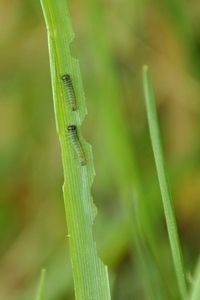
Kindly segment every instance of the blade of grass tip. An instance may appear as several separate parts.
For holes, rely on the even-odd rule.
[[[164,161],[163,152],[161,142],[158,122],[157,117],[155,101],[154,93],[147,66],[143,66],[143,80],[144,94],[148,121],[151,140],[154,156],[157,172],[160,187],[164,210],[166,221],[170,244],[174,266],[181,298],[182,299],[187,299],[187,290],[183,265],[182,260],[182,256],[175,217],[173,208],[172,201],[165,168]]]
[[[200,298],[200,259],[199,259],[196,269],[194,282],[192,288],[190,298],[190,300],[199,300]]]
[[[44,285],[46,273],[46,271],[47,270],[43,269],[41,271],[39,284],[37,294],[35,300],[44,300]]]
[[[71,56],[70,45],[74,37],[67,5],[66,0],[41,0],[41,3],[47,28],[49,53],[55,115],[57,130],[60,142],[64,175],[64,182],[63,191],[68,232],[71,259],[75,293],[76,299],[89,300],[95,300],[110,299],[110,293],[107,269],[99,258],[93,236],[93,224],[96,211],[91,195],[91,188],[94,177],[94,170],[91,146],[86,142],[80,133],[79,129],[85,117],[87,111],[85,103],[85,99],[78,60]]]

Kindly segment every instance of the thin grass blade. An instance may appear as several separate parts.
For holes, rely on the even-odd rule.
[[[154,93],[147,66],[143,66],[143,80],[144,92],[147,114],[151,140],[154,156],[157,172],[161,193],[166,221],[170,244],[173,261],[180,293],[181,299],[187,299],[187,289],[186,285],[184,269],[182,261],[182,256],[175,217],[168,181],[166,173],[162,147],[161,142],[158,122],[157,117],[155,101]]]
[[[42,268],[40,278],[39,285],[37,293],[35,300],[42,300],[46,299],[44,297],[44,285],[46,273],[46,271],[47,270],[43,269]]]
[[[191,291],[190,300],[199,300],[200,298],[200,258],[199,261],[197,265],[195,277],[193,286]]]

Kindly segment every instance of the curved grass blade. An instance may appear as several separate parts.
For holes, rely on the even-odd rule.
[[[71,27],[70,18],[65,0],[41,0],[42,7],[47,27],[51,74],[53,93],[56,124],[61,147],[62,161],[64,172],[64,183],[63,190],[67,221],[70,251],[75,293],[76,299],[89,300],[95,300],[110,299],[110,294],[107,270],[98,256],[95,243],[93,237],[92,228],[96,211],[91,195],[91,187],[94,177],[94,172],[92,152],[91,147],[83,138],[80,133],[80,127],[85,117],[87,111],[85,103],[85,99],[80,72],[79,64],[77,60],[71,56],[70,49],[70,44],[74,38],[74,34]],[[66,93],[63,92],[61,78],[62,74],[69,74],[73,84],[74,91],[76,95],[76,100],[77,110],[68,109],[66,105]],[[80,145],[86,158],[82,165],[77,157],[77,149],[72,145],[77,141]],[[78,140],[73,138],[73,143],[65,132],[69,126],[76,126]]]
[[[151,140],[154,156],[158,177],[162,198],[167,227],[171,249],[173,261],[180,293],[181,299],[187,299],[187,291],[184,270],[182,262],[182,257],[179,240],[176,223],[172,202],[169,186],[167,181],[167,177],[164,162],[163,152],[161,142],[159,129],[156,110],[154,93],[150,78],[148,71],[148,67],[144,65],[143,70],[143,83],[145,100],[148,120],[150,134]]]
[[[39,285],[37,293],[35,300],[44,300],[44,285],[46,273],[46,271],[47,270],[43,269],[42,268],[40,278]]]

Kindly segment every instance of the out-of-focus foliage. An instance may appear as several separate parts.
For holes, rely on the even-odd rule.
[[[185,265],[188,275],[188,282],[192,281],[194,268],[198,256],[200,239],[199,235],[200,221],[199,215],[200,201],[200,141],[199,137],[200,119],[200,79],[199,72],[200,46],[199,27],[200,5],[198,0],[188,1],[145,1],[119,0],[115,1],[85,0],[76,0],[69,3],[76,38],[72,45],[72,51],[80,61],[88,106],[88,116],[84,123],[83,134],[93,146],[96,172],[97,174],[92,191],[99,212],[94,227],[94,233],[101,257],[110,269],[112,300],[142,299],[143,289],[137,272],[138,267],[132,251],[131,241],[126,225],[125,207],[133,172],[126,155],[133,153],[140,172],[140,183],[145,201],[144,209],[148,212],[150,226],[157,244],[157,269],[149,264],[150,271],[159,273],[163,283],[162,289],[166,289],[172,299],[176,299],[176,290],[164,218],[149,138],[143,100],[141,66],[148,62],[152,72],[169,175],[172,186],[180,236],[183,248]],[[33,299],[37,288],[39,272],[44,265],[47,269],[46,284],[46,299],[74,299],[63,203],[61,186],[63,181],[59,147],[55,129],[48,57],[46,33],[39,1],[31,0],[2,0],[0,6],[0,26],[1,30],[0,51],[0,212],[0,300]],[[119,132],[124,134],[130,143],[122,144]],[[150,255],[147,247],[143,254]]]

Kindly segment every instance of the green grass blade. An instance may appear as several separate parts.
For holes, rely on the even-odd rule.
[[[146,105],[150,134],[151,140],[154,156],[158,177],[162,198],[163,202],[164,210],[167,226],[172,255],[174,265],[180,293],[182,299],[187,299],[187,290],[186,286],[184,270],[182,262],[182,258],[179,240],[176,223],[172,202],[164,164],[163,150],[162,149],[159,129],[156,111],[155,100],[153,89],[148,71],[148,67],[144,65],[143,72],[143,77],[144,93]]]
[[[40,277],[39,285],[37,293],[35,300],[44,300],[44,285],[46,273],[46,270],[44,269],[42,269]]]
[[[107,270],[100,259],[97,254],[96,245],[93,239],[92,227],[96,213],[96,209],[93,203],[91,195],[91,187],[94,177],[94,171],[91,147],[83,138],[79,132],[79,141],[83,150],[86,161],[86,165],[82,166],[73,144],[69,136],[66,136],[66,128],[70,125],[77,125],[78,132],[87,112],[79,65],[78,61],[70,55],[70,44],[74,38],[74,34],[72,30],[67,6],[65,0],[41,0],[42,7],[46,23],[48,35],[48,41],[53,92],[55,114],[57,130],[60,141],[64,174],[64,183],[63,190],[69,236],[69,241],[75,292],[76,299],[95,300],[110,299],[110,294]],[[72,111],[66,102],[66,98],[61,82],[60,76],[66,73],[70,74],[73,82],[78,108],[76,111]]]
[[[200,260],[199,258],[199,262],[198,262],[195,274],[194,284],[192,288],[190,299],[191,300],[199,300],[200,298]]]

